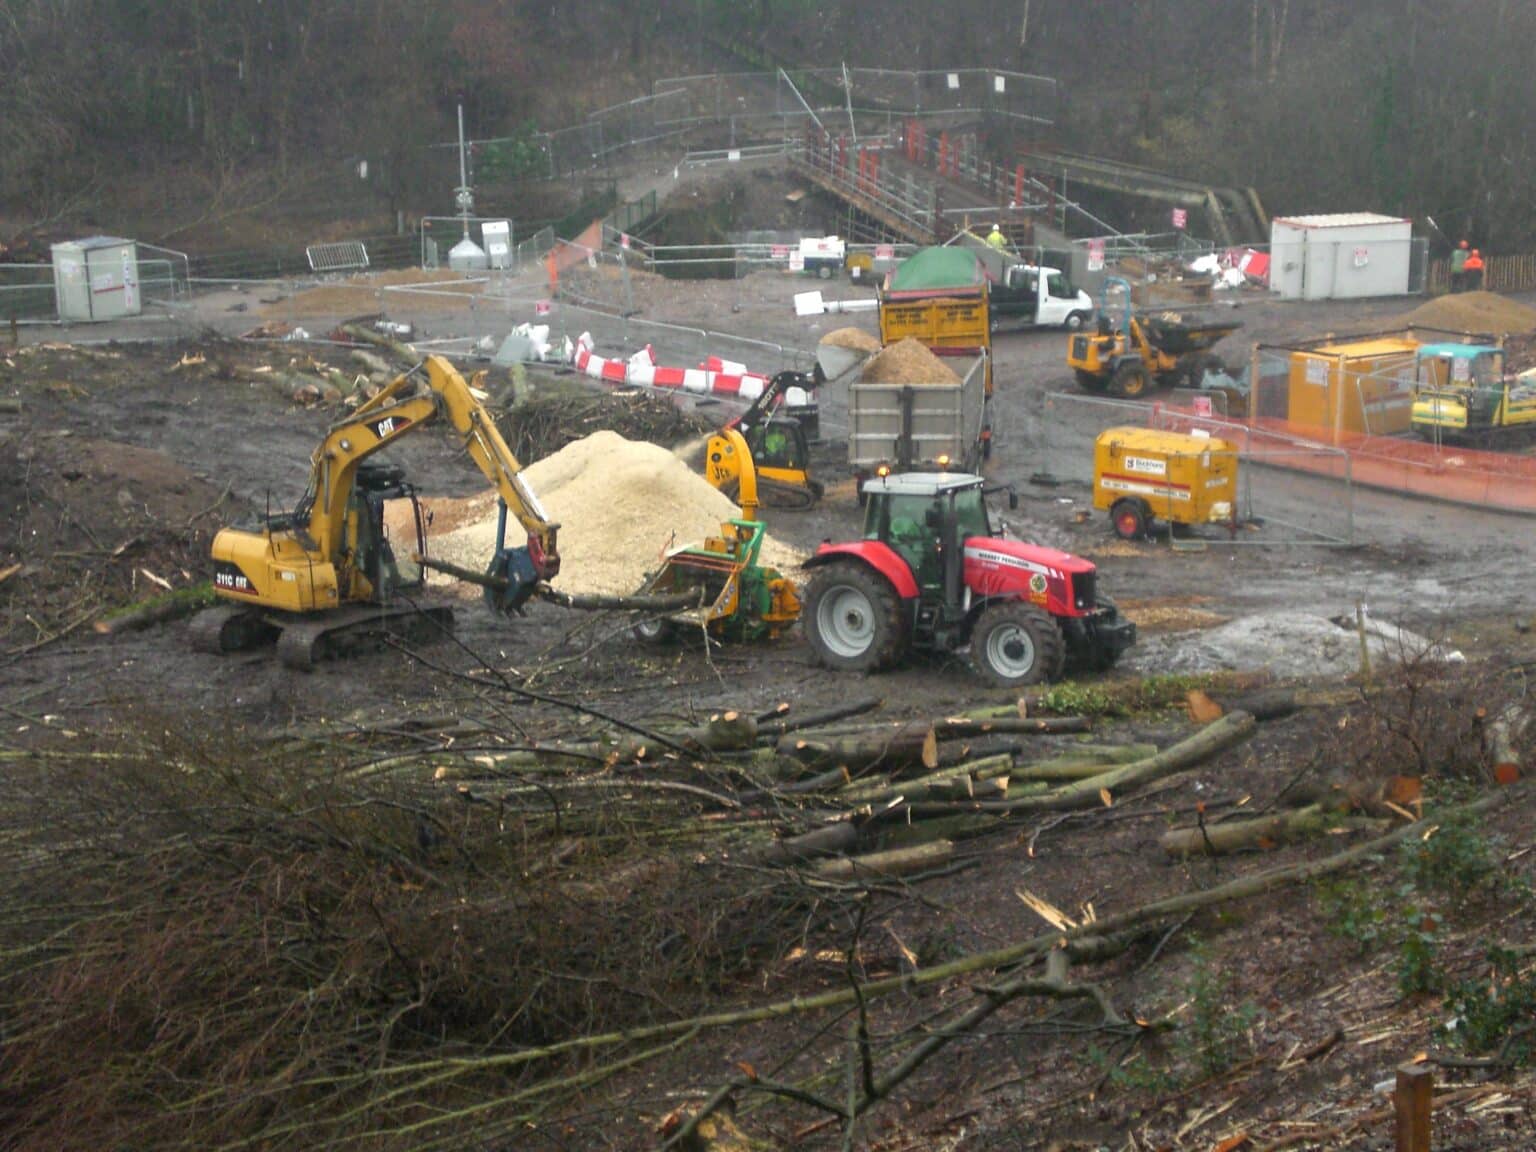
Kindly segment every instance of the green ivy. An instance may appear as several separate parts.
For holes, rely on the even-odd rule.
[[[1451,1022],[1437,1031],[1458,1046],[1475,1054],[1501,1052],[1503,1059],[1516,1066],[1530,1063],[1533,1053],[1531,1027],[1536,1018],[1536,974],[1521,973],[1520,955],[1497,946],[1488,948],[1486,955],[1490,970],[1486,976],[1458,983],[1447,996],[1447,1006],[1452,1014]]]

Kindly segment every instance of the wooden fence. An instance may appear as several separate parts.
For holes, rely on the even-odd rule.
[[[1482,288],[1487,291],[1500,292],[1516,292],[1536,290],[1536,254],[1518,254],[1514,255],[1487,257]],[[1450,291],[1449,260],[1430,261],[1425,289],[1427,295],[1434,295]]]

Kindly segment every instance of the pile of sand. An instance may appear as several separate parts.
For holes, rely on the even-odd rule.
[[[554,585],[568,592],[622,594],[634,593],[670,549],[698,542],[718,532],[722,522],[740,514],[738,507],[667,449],[645,442],[630,441],[613,432],[599,431],[526,468],[522,475],[551,518],[561,525],[558,538],[563,568]],[[497,516],[493,501],[480,520],[464,525],[433,543],[436,556],[465,567],[483,568],[494,551]],[[761,562],[787,573],[798,567],[804,556],[768,537],[763,546]],[[510,543],[520,543],[524,534],[515,523],[508,530]]]
[[[862,381],[872,383],[887,383],[918,386],[951,386],[960,383],[960,377],[928,348],[915,339],[910,337],[887,346],[867,362],[861,375]]]
[[[833,330],[821,338],[820,343],[870,353],[878,352],[881,346],[878,337],[862,329],[850,326]]]
[[[1498,335],[1536,332],[1536,308],[1494,293],[1479,291],[1442,296],[1427,302],[1403,317],[1403,324],[1461,332]]]

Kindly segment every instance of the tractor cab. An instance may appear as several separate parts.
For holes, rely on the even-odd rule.
[[[952,555],[956,560],[966,537],[992,537],[992,527],[979,476],[941,473],[907,473],[877,478],[864,484],[865,512],[864,538],[889,545],[907,564],[924,596],[941,597],[944,590],[944,560]]]

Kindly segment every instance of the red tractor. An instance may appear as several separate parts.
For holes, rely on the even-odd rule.
[[[803,597],[802,628],[819,661],[835,669],[871,671],[893,666],[914,650],[953,651],[969,644],[974,665],[994,685],[1011,688],[1060,679],[1070,662],[1090,670],[1108,669],[1135,640],[1135,628],[1107,598],[1096,595],[1096,565],[1074,555],[997,536],[993,532],[979,476],[943,473],[909,473],[878,478],[865,483],[866,515],[863,540],[823,544],[805,566],[813,571]]]

